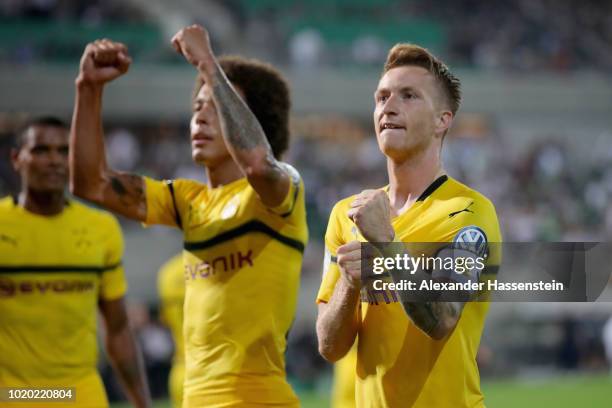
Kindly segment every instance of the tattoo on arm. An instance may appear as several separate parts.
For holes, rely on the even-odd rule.
[[[224,141],[232,157],[247,177],[264,204],[273,206],[280,205],[290,187],[290,180],[286,171],[275,158],[271,147],[262,128],[255,115],[232,87],[222,70],[218,67],[212,80],[212,92],[223,135]]]
[[[232,88],[221,69],[218,69],[215,75],[215,83],[213,87],[213,93],[221,124],[227,139],[231,146],[238,150],[251,150],[257,147],[262,147],[267,148],[271,155],[271,150],[262,128],[257,119],[240,97]]]
[[[441,323],[446,320],[452,319],[454,320],[458,318],[462,308],[462,304],[458,302],[425,302],[421,303],[407,302],[403,302],[404,309],[415,325],[416,325],[427,334],[430,336],[435,333]]]
[[[462,312],[465,302],[457,301],[453,302],[443,301],[415,301],[415,298],[403,291],[397,291],[398,296],[406,313],[413,323],[429,336],[436,339],[440,339],[446,336],[451,329],[455,326]],[[383,248],[383,252],[386,257],[394,257],[397,255],[410,255],[407,249],[403,245],[399,248],[394,245],[389,245]],[[400,282],[403,278],[402,274],[396,270],[389,271],[391,277],[394,282]],[[423,279],[432,279],[431,274],[426,273],[422,270],[418,270],[414,278]],[[438,280],[434,276],[433,280]]]
[[[111,180],[111,186],[114,191],[121,197],[125,196],[127,194],[127,190],[119,179],[118,177],[112,177]]]
[[[143,181],[141,177],[137,175],[127,174],[119,174],[111,176],[110,181],[111,188],[115,192],[122,204],[127,206],[129,205],[140,204],[145,199],[143,185]]]

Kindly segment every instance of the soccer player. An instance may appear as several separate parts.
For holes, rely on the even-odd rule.
[[[460,104],[460,83],[444,64],[426,50],[415,45],[399,44],[390,50],[375,94],[374,125],[379,147],[387,159],[389,185],[384,189],[368,190],[338,202],[332,210],[326,235],[326,260],[323,280],[317,299],[319,311],[317,325],[320,352],[327,360],[336,361],[346,353],[357,338],[358,360],[356,372],[356,401],[358,407],[483,407],[476,356],[488,306],[487,302],[461,302],[411,301],[397,291],[400,301],[387,303],[362,294],[360,242],[383,243],[395,241],[418,243],[478,241],[489,246],[488,269],[498,265],[500,256],[496,243],[501,240],[495,209],[488,199],[445,174],[440,159],[442,143]]]
[[[108,403],[101,379],[96,369],[97,356],[96,319],[98,309],[103,317],[107,353],[132,403],[140,407],[150,406],[150,399],[141,357],[128,323],[124,298],[127,287],[122,265],[123,243],[119,224],[110,213],[92,209],[66,197],[65,192],[68,179],[68,127],[57,118],[43,117],[32,121],[17,135],[16,145],[11,154],[12,164],[21,177],[21,190],[17,197],[7,197],[0,200],[0,348],[0,384],[4,387],[66,388],[74,387],[74,401],[52,402],[55,407],[107,407]],[[10,401],[6,406],[23,406]],[[30,401],[27,406],[36,405]]]
[[[207,32],[201,26],[190,26],[180,31],[172,40],[174,46],[198,71],[191,123],[192,158],[206,169],[208,183],[204,184],[190,180],[158,181],[145,177],[117,172],[106,166],[101,121],[102,90],[106,83],[126,72],[131,62],[124,45],[106,40],[97,41],[86,46],[76,84],[76,100],[71,141],[72,188],[77,195],[138,221],[179,227],[183,230],[186,289],[184,310],[185,370],[183,405],[187,407],[250,407],[266,405],[297,406],[299,401],[286,380],[284,357],[287,334],[294,316],[303,251],[307,240],[304,188],[297,171],[278,160],[288,144],[289,93],[286,83],[277,71],[265,64],[241,58],[216,58],[211,49]]]
[[[164,264],[160,269],[158,275],[158,291],[161,301],[160,313],[162,322],[169,328],[173,337],[175,347],[172,366],[169,378],[169,390],[172,403],[174,408],[181,408],[182,400],[185,365],[183,333],[182,334],[183,322],[183,309],[185,294],[185,284],[183,260],[182,253],[173,257]]]

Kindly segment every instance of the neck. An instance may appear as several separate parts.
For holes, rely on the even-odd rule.
[[[207,166],[206,169],[209,187],[213,188],[225,185],[244,177],[244,175],[236,163],[231,158],[215,166]]]
[[[26,189],[26,190],[20,192],[18,199],[18,204],[30,212],[45,216],[55,215],[62,212],[66,203],[64,193],[63,191],[51,192],[39,192]]]
[[[441,164],[440,157],[440,147],[432,143],[428,148],[417,155],[408,158],[404,160],[396,161],[387,157],[387,165],[389,177],[389,196],[391,205],[393,209],[397,214],[401,213],[411,206],[435,179],[444,174]]]

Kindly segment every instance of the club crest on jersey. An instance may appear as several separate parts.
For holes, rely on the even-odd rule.
[[[240,202],[240,198],[238,194],[237,194],[229,200],[230,201],[226,204],[221,213],[221,219],[225,220],[230,218],[234,216],[236,213]]]
[[[468,226],[461,229],[456,235],[453,240],[454,246],[455,248],[467,250],[479,256],[485,256],[488,251],[488,245],[485,232],[477,226]]]

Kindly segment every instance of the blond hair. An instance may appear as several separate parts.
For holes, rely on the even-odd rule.
[[[404,66],[418,66],[424,68],[434,77],[442,92],[450,110],[455,115],[461,103],[461,87],[460,80],[452,74],[447,66],[426,49],[417,45],[405,43],[397,43],[389,52],[383,70],[383,74],[394,68]]]

